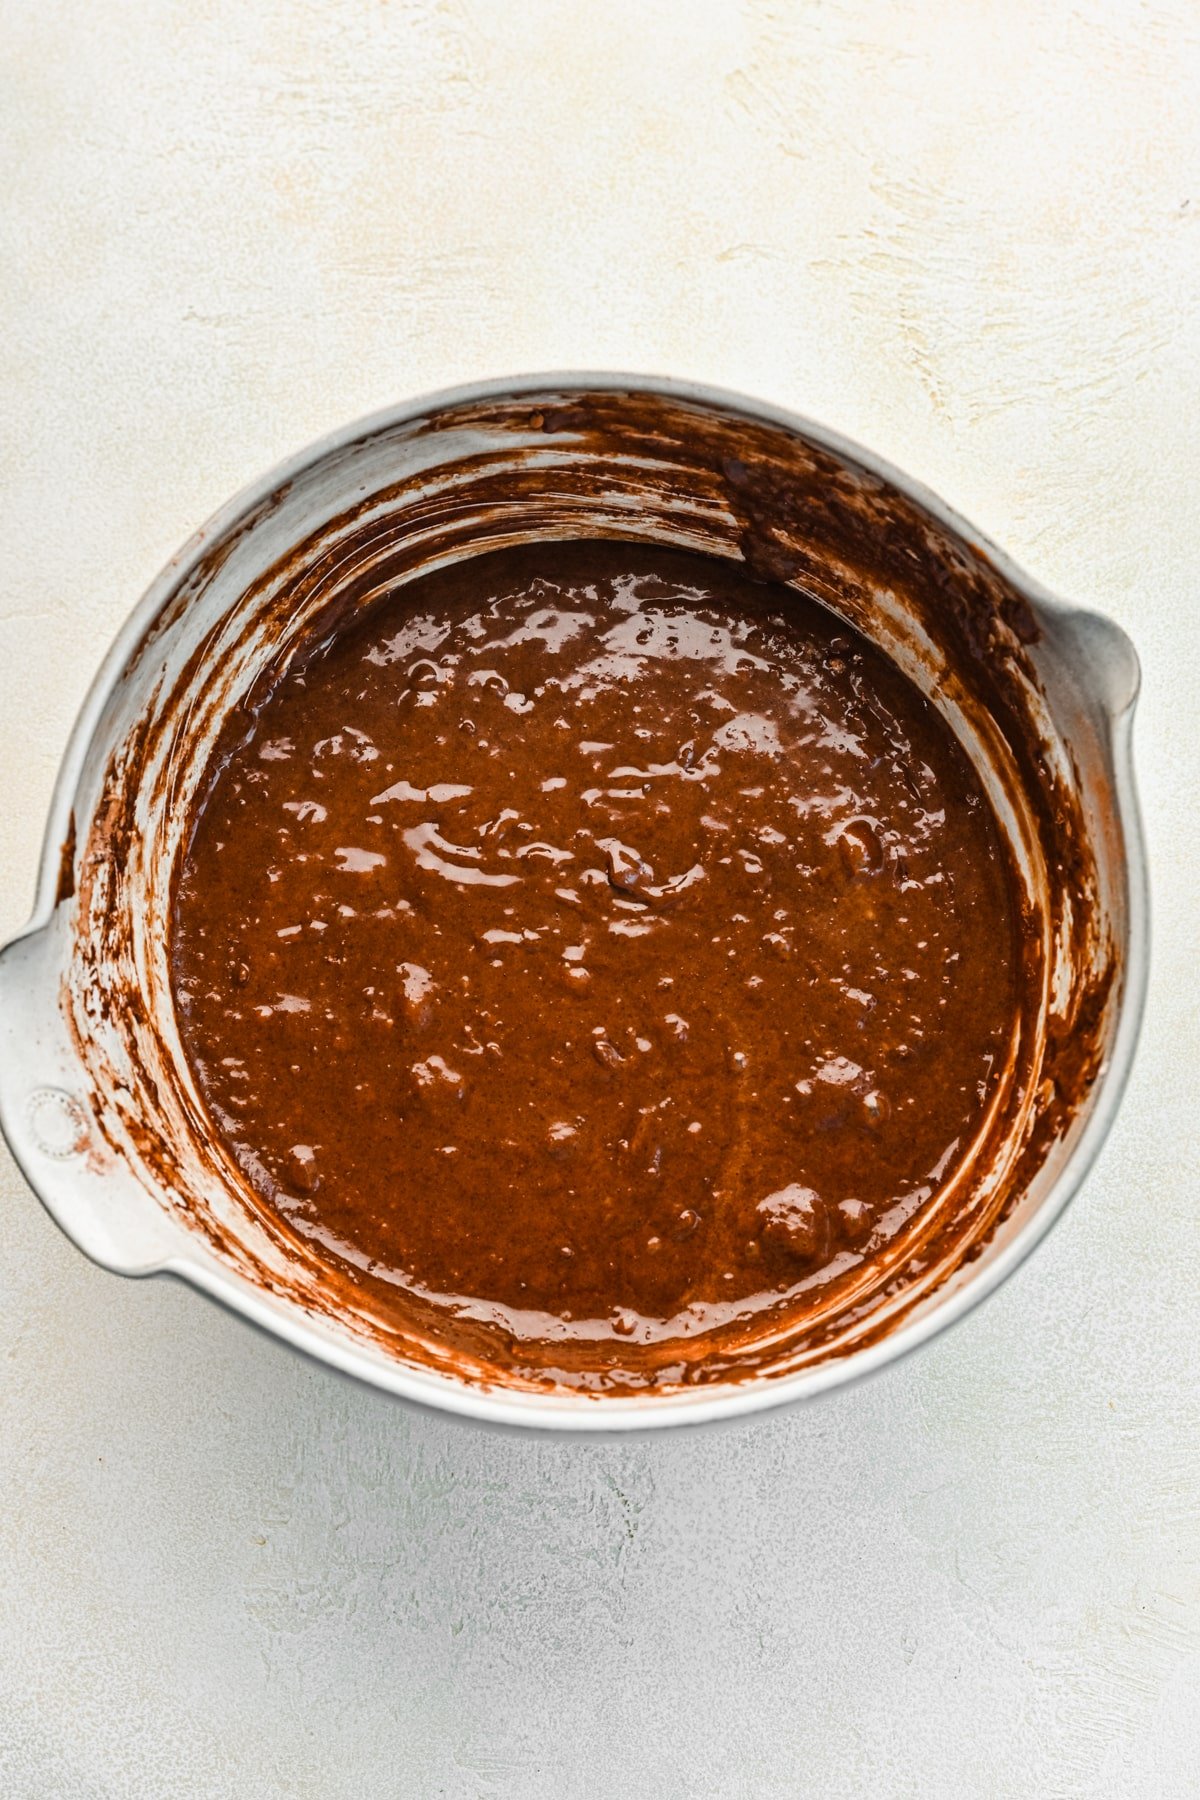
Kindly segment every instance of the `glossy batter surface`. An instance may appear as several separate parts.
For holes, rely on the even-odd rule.
[[[1006,1062],[1015,1006],[1015,913],[996,826],[968,762],[934,710],[882,655],[793,591],[746,579],[731,563],[644,546],[585,543],[500,552],[407,585],[304,659],[220,747],[178,883],[171,957],[184,1047],[216,1126],[265,1203],[379,1304],[432,1301],[444,1330],[497,1327],[495,1357],[585,1381],[589,1362],[669,1367],[671,1344],[701,1333],[736,1336],[810,1307],[823,1286],[887,1249],[967,1154]]]

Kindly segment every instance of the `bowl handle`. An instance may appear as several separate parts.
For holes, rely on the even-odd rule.
[[[102,1136],[82,1068],[58,1000],[68,944],[68,904],[62,904],[46,923],[9,942],[0,952],[0,1128],[24,1177],[64,1232],[93,1260],[121,1274],[147,1274],[163,1267],[177,1246],[168,1218],[129,1165]]]
[[[1137,699],[1141,682],[1140,662],[1132,641],[1121,627],[1105,616],[1085,609],[1068,608],[1056,615],[1053,633],[1084,693],[1097,697],[1113,723],[1131,711]]]

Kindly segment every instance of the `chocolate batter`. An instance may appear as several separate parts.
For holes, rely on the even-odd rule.
[[[967,1159],[1009,1065],[1019,967],[1013,881],[992,814],[968,761],[938,714],[886,658],[820,606],[721,560],[643,545],[590,542],[542,545],[477,558],[398,589],[300,656],[219,744],[175,893],[173,972],[182,1041],[213,1121],[267,1210],[376,1312],[396,1311],[504,1366],[583,1386],[676,1379],[699,1338],[705,1363],[810,1311],[830,1286],[886,1257]]]

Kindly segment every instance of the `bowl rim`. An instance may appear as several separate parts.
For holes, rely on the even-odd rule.
[[[616,1397],[578,1393],[543,1394],[475,1383],[378,1359],[351,1339],[321,1330],[298,1303],[275,1301],[172,1223],[180,1248],[135,1270],[104,1262],[121,1273],[172,1273],[292,1347],[372,1387],[432,1410],[491,1426],[574,1434],[638,1432],[747,1417],[842,1388],[902,1359],[962,1319],[1005,1282],[1057,1222],[1091,1170],[1115,1118],[1131,1070],[1144,1010],[1149,968],[1149,895],[1145,849],[1132,760],[1132,720],[1141,677],[1135,649],[1125,633],[1104,616],[1060,600],[923,483],[845,435],[794,411],[705,382],[624,371],[570,370],[503,376],[436,389],[367,414],[319,437],[242,488],[207,519],[165,564],[118,631],[89,686],[58,768],[42,843],[35,901],[30,920],[0,947],[0,958],[49,927],[55,915],[60,861],[76,794],[102,710],[156,615],[201,559],[288,484],[363,440],[469,404],[619,391],[671,399],[784,429],[881,480],[987,559],[1037,612],[1065,621],[1094,621],[1128,671],[1119,699],[1099,695],[1112,765],[1116,819],[1126,872],[1127,938],[1118,1016],[1107,1062],[1098,1075],[1088,1116],[1069,1157],[1040,1206],[996,1255],[940,1300],[935,1293],[917,1317],[861,1349],[781,1376],[756,1378],[681,1395]],[[44,1192],[0,1083],[0,1127],[28,1183],[69,1236],[75,1236]],[[39,996],[41,1004],[57,1007],[57,993]]]

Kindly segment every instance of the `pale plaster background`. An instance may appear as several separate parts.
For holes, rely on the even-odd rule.
[[[1,0],[0,32],[0,934],[26,916],[44,808],[72,715],[107,641],[158,565],[230,491],[314,435],[365,410],[437,384],[527,368],[612,365],[697,376],[765,395],[837,425],[924,477],[1063,594],[1103,607],[1132,631],[1145,661],[1138,750],[1156,883],[1156,963],[1140,1065],[1106,1155],[1066,1222],[1007,1290],[948,1338],[869,1386],[743,1430],[615,1447],[498,1438],[410,1413],[300,1361],[171,1283],[129,1284],[94,1270],[55,1232],[5,1157],[0,1179],[0,1793],[23,1796],[659,1796],[1172,1797],[1200,1793],[1200,1210],[1197,1193],[1198,419],[1200,415],[1200,10],[1194,5],[952,0],[754,4],[316,0]]]

